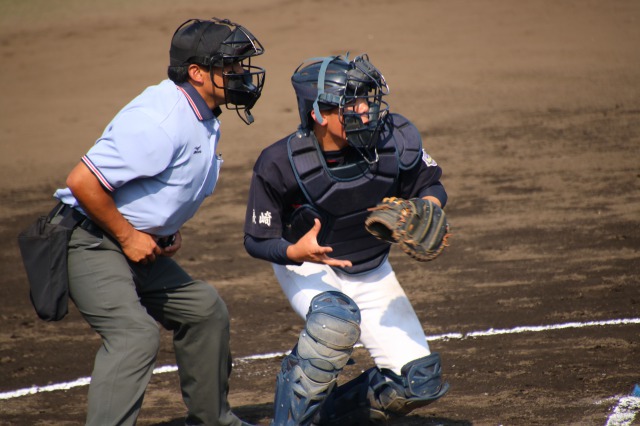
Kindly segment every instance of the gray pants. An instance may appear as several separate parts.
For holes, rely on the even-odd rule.
[[[194,280],[171,258],[158,257],[156,262],[147,265],[135,264],[128,261],[117,244],[111,238],[94,235],[78,227],[74,232],[69,245],[70,296],[87,322],[102,337],[102,344],[96,356],[89,389],[87,425],[131,425],[135,424],[155,362],[160,342],[160,332],[157,322],[167,329],[173,331],[173,341],[183,398],[188,410],[186,424],[223,425],[239,426],[241,422],[231,411],[227,401],[228,379],[231,369],[231,359],[229,345],[229,321],[227,307],[214,288],[205,282]]]

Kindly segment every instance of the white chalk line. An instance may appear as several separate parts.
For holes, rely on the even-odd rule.
[[[640,397],[634,396],[624,396],[618,399],[618,403],[609,417],[605,426],[631,426],[633,423],[636,415],[640,410]]]
[[[509,334],[516,334],[528,332],[536,332],[576,328],[617,325],[640,324],[640,318],[630,318],[626,319],[619,319],[599,321],[577,322],[539,326],[521,326],[509,329],[497,329],[491,328],[487,330],[464,333],[450,333],[428,336],[426,341],[453,340]],[[618,403],[608,420],[606,426],[628,426],[633,422],[637,413],[640,409],[640,397],[630,396],[623,396],[618,399]],[[13,391],[0,393],[0,400],[9,399],[46,392],[65,390],[90,384],[90,377],[84,377],[70,382],[41,386],[34,386]],[[287,355],[289,351],[253,355],[239,358],[234,361],[246,361],[270,359]],[[155,368],[152,374],[159,374],[177,371],[177,365],[168,365]]]

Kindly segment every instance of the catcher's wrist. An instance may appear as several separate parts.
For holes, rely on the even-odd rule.
[[[437,198],[433,196],[424,196],[426,197],[422,197],[422,199],[433,202],[435,204],[439,207],[442,208],[442,204],[440,200]]]
[[[290,243],[286,248],[286,255],[289,260],[293,262],[300,263],[304,262],[304,259],[302,259],[298,249],[295,244]]]

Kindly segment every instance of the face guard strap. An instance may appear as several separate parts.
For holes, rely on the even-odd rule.
[[[376,146],[379,134],[389,110],[389,106],[382,98],[389,93],[389,88],[383,76],[369,61],[367,54],[355,58],[351,63],[352,67],[347,73],[347,79],[343,101],[340,106],[340,112],[348,143],[358,151],[366,162],[370,164],[376,163],[379,159]],[[359,99],[363,99],[368,103],[367,124],[362,119],[363,114],[346,108],[351,107],[356,108]]]
[[[333,104],[340,105],[342,101],[342,97],[337,95],[324,92],[326,71],[331,62],[339,58],[339,56],[324,57],[318,75],[318,81],[317,85],[318,89],[318,93],[313,105],[314,111],[316,116],[316,120],[321,124],[325,121],[324,120],[320,112],[319,101],[329,104]]]

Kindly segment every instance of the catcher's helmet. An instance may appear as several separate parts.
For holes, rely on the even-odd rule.
[[[254,106],[261,94],[265,78],[265,69],[251,65],[251,58],[263,54],[264,49],[260,42],[244,27],[225,19],[213,18],[209,20],[189,19],[179,26],[173,36],[170,49],[170,66],[182,66],[194,63],[207,67],[213,72],[213,67],[222,68],[229,64],[240,63],[244,72],[227,71],[223,73],[224,80],[225,104],[228,109],[244,110],[246,119],[241,117],[248,125],[254,120],[249,110]]]
[[[310,113],[315,110],[316,120],[322,123],[321,110],[339,108],[339,115],[347,136],[347,142],[359,151],[368,162],[377,162],[377,154],[375,148],[379,133],[389,109],[387,102],[382,97],[389,93],[389,88],[382,74],[370,62],[366,53],[350,61],[347,56],[332,56],[321,58],[312,58],[302,63],[295,71],[292,77],[292,82],[297,98],[302,130],[309,131],[313,125]],[[362,114],[351,107],[360,99],[366,100],[368,107]],[[367,116],[367,120],[363,120],[363,115]]]

